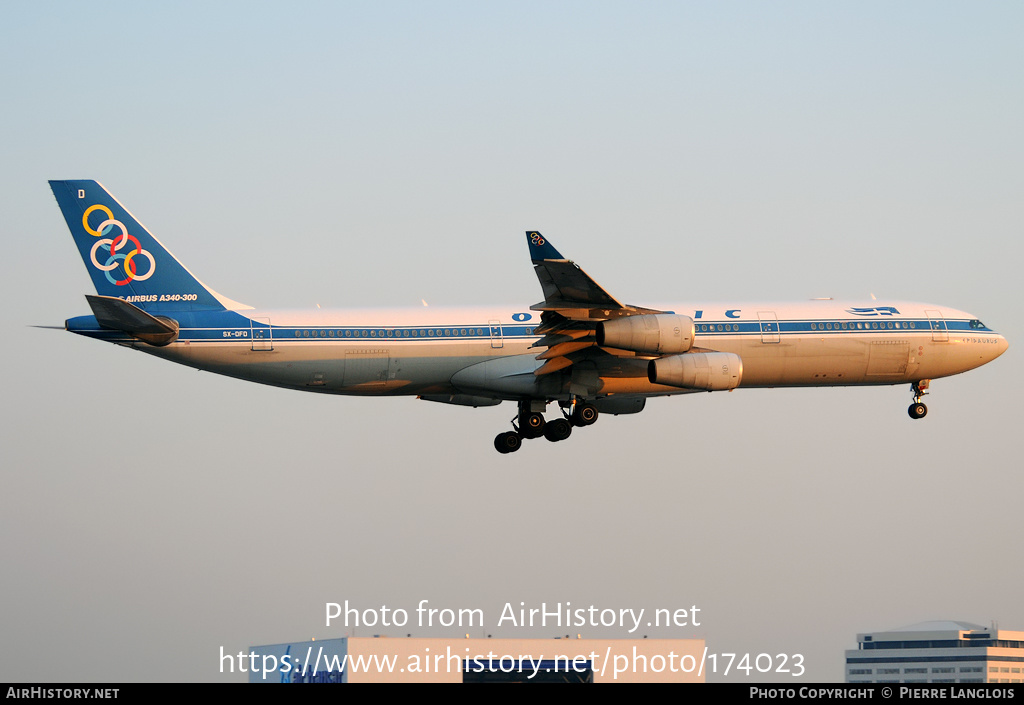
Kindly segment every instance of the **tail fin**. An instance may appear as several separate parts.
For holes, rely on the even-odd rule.
[[[49,183],[99,295],[123,299],[147,311],[217,310],[250,308],[219,295],[197,279],[111,195],[97,182],[89,180],[49,181]]]

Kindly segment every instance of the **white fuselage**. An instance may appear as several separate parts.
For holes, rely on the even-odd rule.
[[[262,383],[326,393],[368,395],[476,394],[509,399],[521,398],[533,372],[544,363],[534,359],[544,348],[532,348],[541,315],[528,309],[454,309],[420,308],[407,310],[293,311],[243,310],[231,322],[205,326],[199,313],[193,326],[182,325],[178,340],[166,347],[154,347],[128,339],[120,341],[156,355],[197,368]],[[658,306],[695,319],[694,350],[733,352],[742,359],[742,387],[865,385],[897,384],[952,375],[978,367],[1000,355],[1007,347],[1006,340],[963,311],[913,302],[846,302],[818,300],[801,303],[747,303]],[[630,394],[657,395],[684,393],[688,390],[649,383],[647,375],[648,354],[622,355],[598,371],[598,395]],[[564,375],[547,375],[528,391],[554,400],[568,397],[573,376],[588,374],[578,366]],[[470,371],[482,363],[490,363],[485,374]],[[518,379],[513,386],[497,378]],[[511,357],[497,367],[492,361]]]

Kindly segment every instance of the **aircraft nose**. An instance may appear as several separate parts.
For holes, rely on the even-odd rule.
[[[995,358],[1003,354],[1008,348],[1008,341],[1002,336],[998,336],[996,352],[994,356]]]

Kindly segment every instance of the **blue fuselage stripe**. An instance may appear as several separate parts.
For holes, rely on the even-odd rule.
[[[270,326],[230,312],[212,314],[188,313],[182,317],[178,340],[194,342],[249,340],[253,337],[281,342],[317,340],[324,342],[421,341],[488,341],[496,339],[519,339],[536,337],[533,325],[482,325],[478,323],[455,326]],[[873,321],[841,319],[797,320],[771,320],[756,321],[702,321],[695,324],[698,337],[727,337],[771,334],[782,336],[800,335],[831,336],[855,334],[898,334],[950,332],[994,333],[987,326],[978,327],[969,320],[954,320],[904,319]],[[99,328],[91,315],[68,320],[68,330],[110,339],[129,338],[123,333]]]

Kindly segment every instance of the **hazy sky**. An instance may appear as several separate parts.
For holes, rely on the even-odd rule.
[[[4,355],[3,491],[0,495],[0,681],[245,680],[219,674],[219,649],[345,635],[322,624],[325,601],[413,609],[422,598],[437,606],[482,608],[495,622],[505,602],[592,604],[616,608],[701,607],[702,627],[648,632],[653,636],[703,637],[714,652],[804,653],[810,681],[839,681],[856,634],[933,619],[958,619],[1024,630],[1019,399],[1024,194],[1024,6],[1017,2],[537,3],[519,2],[213,3],[5,3],[0,10],[0,171],[5,215],[2,290],[11,334]],[[752,390],[654,400],[642,415],[607,418],[558,445],[536,440],[503,457],[490,444],[516,410],[510,405],[474,410],[416,401],[326,397],[246,384],[63,333],[28,327],[87,313],[91,285],[45,180],[64,178],[99,179],[201,279],[228,297],[262,307],[532,304],[541,298],[522,232],[538,228],[616,297],[631,302],[879,296],[925,301],[970,311],[1010,340],[1009,353],[983,369],[933,383],[926,420],[909,420],[907,388]],[[488,630],[498,636],[556,636],[560,630]],[[599,628],[583,636],[628,636]]]

